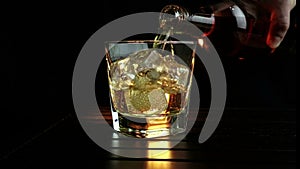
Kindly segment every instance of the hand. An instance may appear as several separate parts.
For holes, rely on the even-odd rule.
[[[287,32],[290,25],[290,12],[296,5],[296,0],[252,0],[252,3],[253,2],[260,6],[255,9],[266,10],[270,15],[270,25],[267,36],[266,43],[270,48],[274,49],[278,47],[284,38],[286,33]]]

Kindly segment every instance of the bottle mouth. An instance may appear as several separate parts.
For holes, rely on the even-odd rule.
[[[161,10],[161,14],[159,18],[160,26],[161,29],[177,29],[182,26],[183,21],[188,21],[193,23],[197,25],[205,34],[209,35],[214,28],[216,22],[216,18],[226,18],[226,20],[231,19],[234,23],[234,27],[232,24],[228,25],[228,24],[222,26],[228,27],[233,27],[246,30],[248,25],[247,24],[246,16],[242,10],[236,5],[231,3],[229,4],[226,3],[224,6],[223,2],[222,5],[206,6],[200,7],[199,11],[195,13],[191,13],[185,8],[181,6],[177,5],[172,5],[174,4],[167,5]],[[226,9],[222,9],[225,7],[226,5]]]
[[[160,20],[179,19],[177,20],[186,20],[189,16],[190,15],[186,8],[183,7],[178,5],[166,5],[161,11]],[[174,17],[175,18],[170,18],[170,15],[173,15]],[[165,14],[171,14],[169,15],[163,15]]]

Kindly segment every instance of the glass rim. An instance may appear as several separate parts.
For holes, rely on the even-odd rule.
[[[177,40],[121,40],[119,41],[113,40],[111,41],[105,41],[105,44],[109,44],[112,43],[116,44],[121,43],[133,44],[146,43],[159,43],[176,44],[188,44],[192,45],[197,44],[197,41],[189,40],[183,40],[185,41],[180,40],[176,41]]]

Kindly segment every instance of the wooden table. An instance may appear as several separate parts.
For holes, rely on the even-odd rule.
[[[187,136],[178,144],[173,148],[161,154],[147,158],[131,158],[121,157],[103,150],[86,135],[80,125],[74,113],[69,113],[28,139],[10,149],[2,154],[1,163],[7,168],[13,168],[17,166],[24,168],[39,168],[52,167],[59,168],[63,167],[76,168],[110,168],[133,169],[138,168],[177,169],[194,169],[192,168],[203,169],[225,168],[232,169],[246,169],[291,168],[296,168],[296,109],[289,109],[227,108],[224,113],[221,122],[216,131],[209,140],[200,145],[197,140],[207,113],[207,109],[201,109],[194,126]],[[112,134],[112,145],[115,151],[125,148],[118,144],[120,138],[116,134]],[[172,140],[162,139],[160,144],[164,144],[159,150],[166,148]],[[109,122],[110,118],[108,108],[106,112],[102,112]],[[149,153],[158,149],[149,147]],[[133,151],[138,150],[138,146]],[[103,118],[101,122],[105,122]]]

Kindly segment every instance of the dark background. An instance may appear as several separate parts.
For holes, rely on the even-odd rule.
[[[80,1],[67,4],[57,3],[27,3],[10,4],[4,7],[10,9],[2,13],[3,22],[1,28],[1,94],[1,140],[0,151],[1,159],[10,163],[21,161],[28,166],[35,164],[35,158],[43,157],[48,158],[53,157],[48,153],[61,154],[61,158],[54,158],[53,164],[57,160],[64,161],[64,157],[68,159],[80,154],[80,150],[85,153],[98,148],[87,137],[81,129],[76,118],[72,103],[72,72],[77,57],[82,47],[91,35],[103,26],[113,20],[128,14],[151,11],[158,12],[166,5],[174,1],[156,1],[140,2],[128,1],[124,2],[110,1],[94,3],[84,3]],[[228,90],[227,107],[282,109],[296,109],[296,101],[296,11],[292,10],[291,27],[281,46],[271,55],[255,49],[251,51],[256,57],[248,57],[244,60],[238,60],[239,56],[228,58],[221,56],[226,71]],[[71,143],[67,140],[61,140],[54,134],[47,137],[47,147],[45,151],[39,150],[39,144],[43,144],[35,139],[48,133],[51,128],[69,118],[73,119],[69,126],[74,126],[73,134],[78,135],[79,140],[74,140],[75,143]],[[200,89],[203,99],[202,106],[207,107],[209,102],[205,97],[210,89],[208,81],[204,81]],[[185,5],[195,9],[200,2],[194,4],[189,1]],[[74,147],[82,146],[88,148],[80,148],[75,152],[70,151]],[[204,72],[198,72],[206,79]]]

